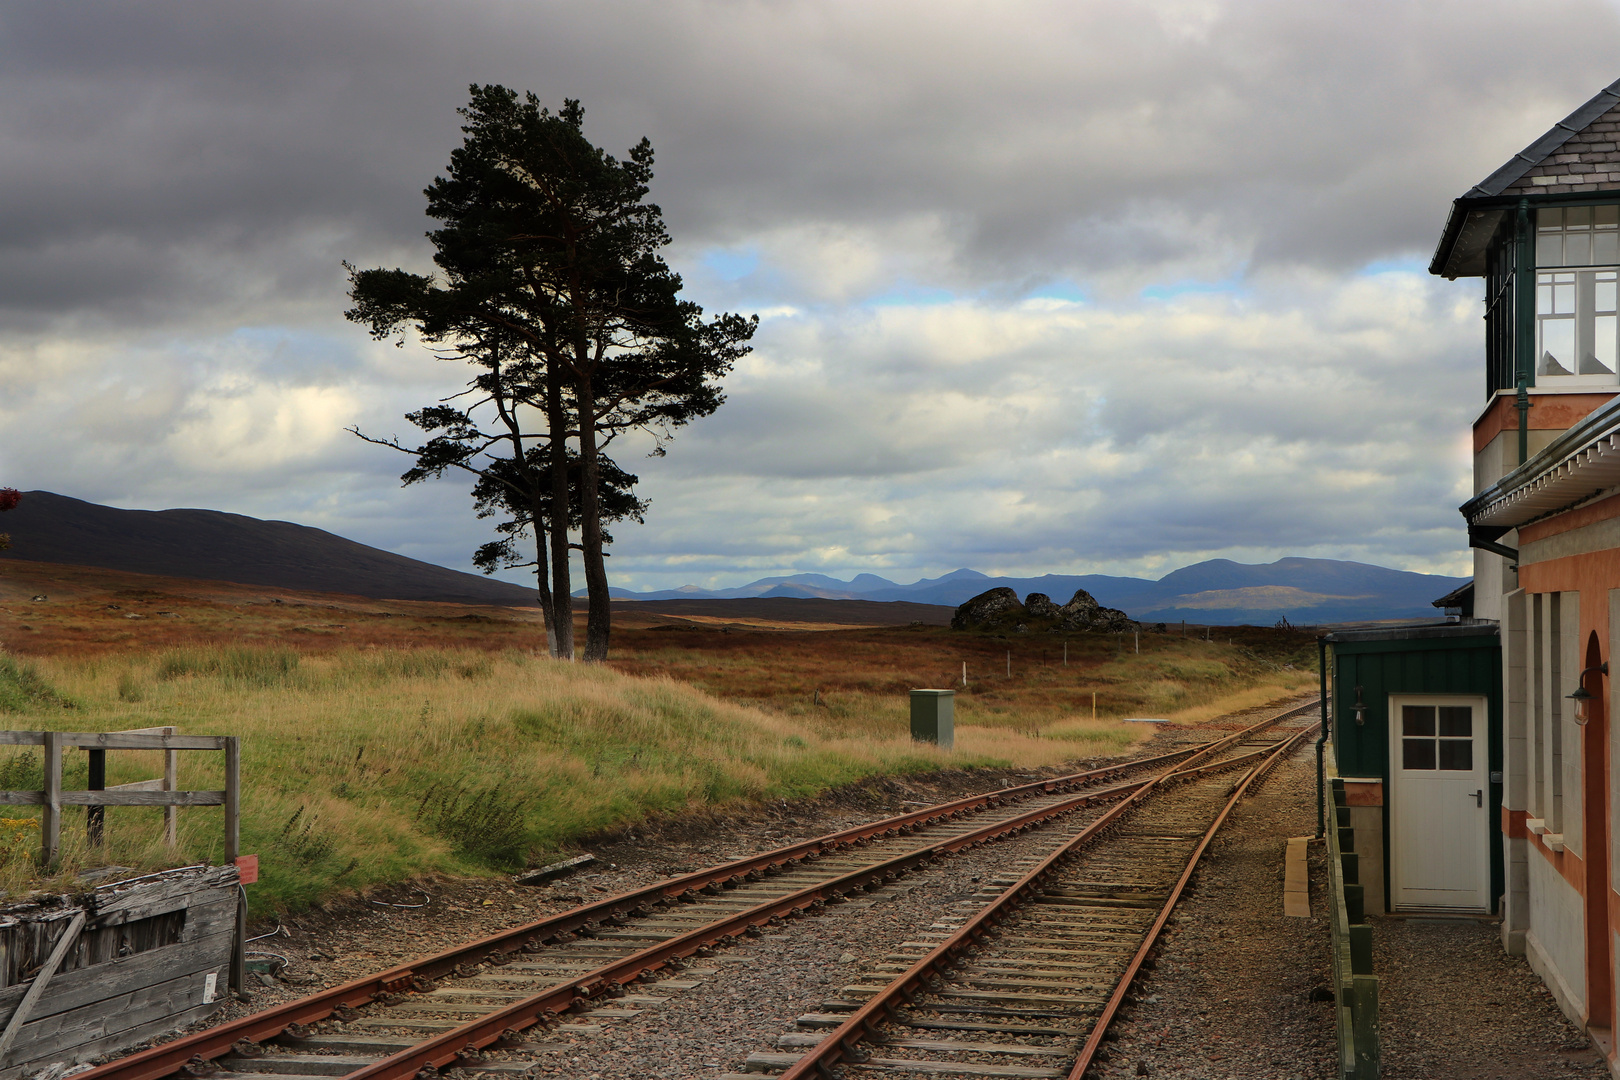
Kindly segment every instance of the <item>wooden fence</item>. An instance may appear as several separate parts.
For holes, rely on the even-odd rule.
[[[86,806],[87,833],[92,844],[100,842],[103,808],[111,806],[165,806],[166,834],[171,847],[176,841],[176,809],[189,806],[223,806],[225,810],[225,864],[233,863],[239,856],[240,795],[240,740],[233,736],[186,736],[169,727],[105,733],[0,731],[0,745],[43,747],[44,791],[0,791],[0,805],[42,805],[40,862],[49,867],[59,857],[63,808],[70,806]],[[105,755],[107,750],[161,750],[165,752],[165,777],[105,788]],[[221,791],[175,791],[178,775],[177,752],[183,750],[223,751],[225,758],[225,789]],[[90,757],[88,790],[64,790],[62,780],[63,750],[70,748],[86,749]]]
[[[1329,911],[1340,1080],[1376,1080],[1381,1067],[1378,1022],[1378,978],[1373,974],[1371,928],[1365,921],[1364,888],[1359,882],[1359,856],[1353,850],[1354,836],[1342,778],[1332,779],[1334,815],[1326,831],[1329,845]]]

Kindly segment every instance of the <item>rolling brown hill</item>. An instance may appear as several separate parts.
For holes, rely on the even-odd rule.
[[[116,509],[44,491],[29,491],[1,523],[12,538],[12,548],[0,558],[98,567],[161,576],[223,581],[312,592],[340,593],[371,598],[523,606],[535,604],[534,591],[523,586],[453,570],[373,548],[316,528],[201,509],[152,511]]]

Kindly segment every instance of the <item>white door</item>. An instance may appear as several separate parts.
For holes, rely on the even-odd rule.
[[[1489,903],[1487,713],[1484,698],[1397,695],[1390,698],[1392,791],[1385,810],[1390,814],[1392,907],[1396,910],[1486,911]]]

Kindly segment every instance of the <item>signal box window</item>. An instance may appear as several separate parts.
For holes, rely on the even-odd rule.
[[[1536,384],[1615,385],[1620,356],[1620,205],[1544,209],[1537,212]]]

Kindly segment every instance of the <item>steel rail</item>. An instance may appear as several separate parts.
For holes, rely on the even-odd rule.
[[[854,847],[873,839],[906,834],[918,827],[1000,806],[1014,799],[1056,793],[1179,758],[1183,767],[1311,707],[1313,703],[1289,708],[1214,741],[1162,754],[953,800],[665,880],[530,923],[121,1058],[80,1074],[80,1080],[155,1080],[172,1074],[195,1058],[211,1059],[228,1053],[241,1040],[256,1043],[275,1037],[291,1027],[323,1020],[340,1008],[362,1005],[398,992],[432,990],[434,981],[463,965],[556,942],[558,935],[598,925],[601,920],[628,917],[643,904],[694,897],[698,889],[732,888],[753,876],[783,869],[815,856]],[[900,872],[926,860],[989,841],[1091,803],[1130,796],[1151,779],[1091,791],[828,880],[642,951],[651,954],[677,940],[683,945],[669,956],[685,955],[737,931],[724,928],[763,911],[749,925],[767,923],[783,904],[807,906],[835,892]],[[417,1045],[435,1044],[434,1057],[446,1062],[471,1045],[479,1048],[499,1040],[507,1029],[529,1027],[543,1013],[570,1007],[577,996],[599,996],[668,961],[641,962],[632,974],[623,970],[635,956],[587,973],[566,985],[567,996],[557,987],[498,1011],[513,1018],[493,1035],[477,1020]],[[453,1054],[445,1055],[439,1042],[456,1043]],[[526,1023],[517,1016],[532,1012]]]
[[[782,916],[796,917],[823,908],[827,901],[875,879],[886,880],[937,857],[970,848],[1007,833],[1017,832],[1088,805],[1123,797],[1128,802],[1177,771],[1191,766],[1185,762],[1154,778],[1082,794],[979,829],[804,888],[669,939],[423,1041],[347,1075],[345,1080],[394,1080],[415,1075],[425,1067],[440,1069],[467,1061],[476,1063],[478,1052],[494,1043],[507,1041],[548,1014],[583,1006],[584,1000],[608,994],[679,957],[688,956],[713,942],[731,938]],[[1272,718],[1195,749],[1188,760],[1206,757],[1281,719]],[[1116,816],[1112,809],[1104,819]]]
[[[1267,774],[1274,765],[1316,731],[1314,723],[1285,742],[1246,775],[1234,788],[1228,799],[1201,839],[1153,923],[1099,1015],[1069,1074],[1069,1080],[1082,1080],[1140,969],[1156,944],[1162,931],[1213,838],[1255,781]]]
[[[947,977],[958,955],[975,947],[981,941],[998,937],[997,925],[1015,911],[1041,894],[1043,882],[1082,848],[1135,806],[1184,772],[1202,771],[1179,765],[1146,782],[1050,855],[857,1010],[775,1080],[804,1080],[832,1075],[832,1067],[840,1062],[858,1063],[867,1057],[854,1046],[877,1033],[878,1025],[886,1018],[894,1018],[899,1005],[912,1001],[931,979]],[[1207,831],[1149,935],[1118,984],[1103,1016],[1096,1022],[1084,1052],[1088,1062],[1137,971],[1213,835],[1251,783],[1315,729],[1310,726],[1276,746],[1261,750],[1267,757],[1237,785],[1211,828]],[[1235,758],[1213,763],[1210,768],[1233,764]],[[1082,1068],[1070,1080],[1077,1080]]]

